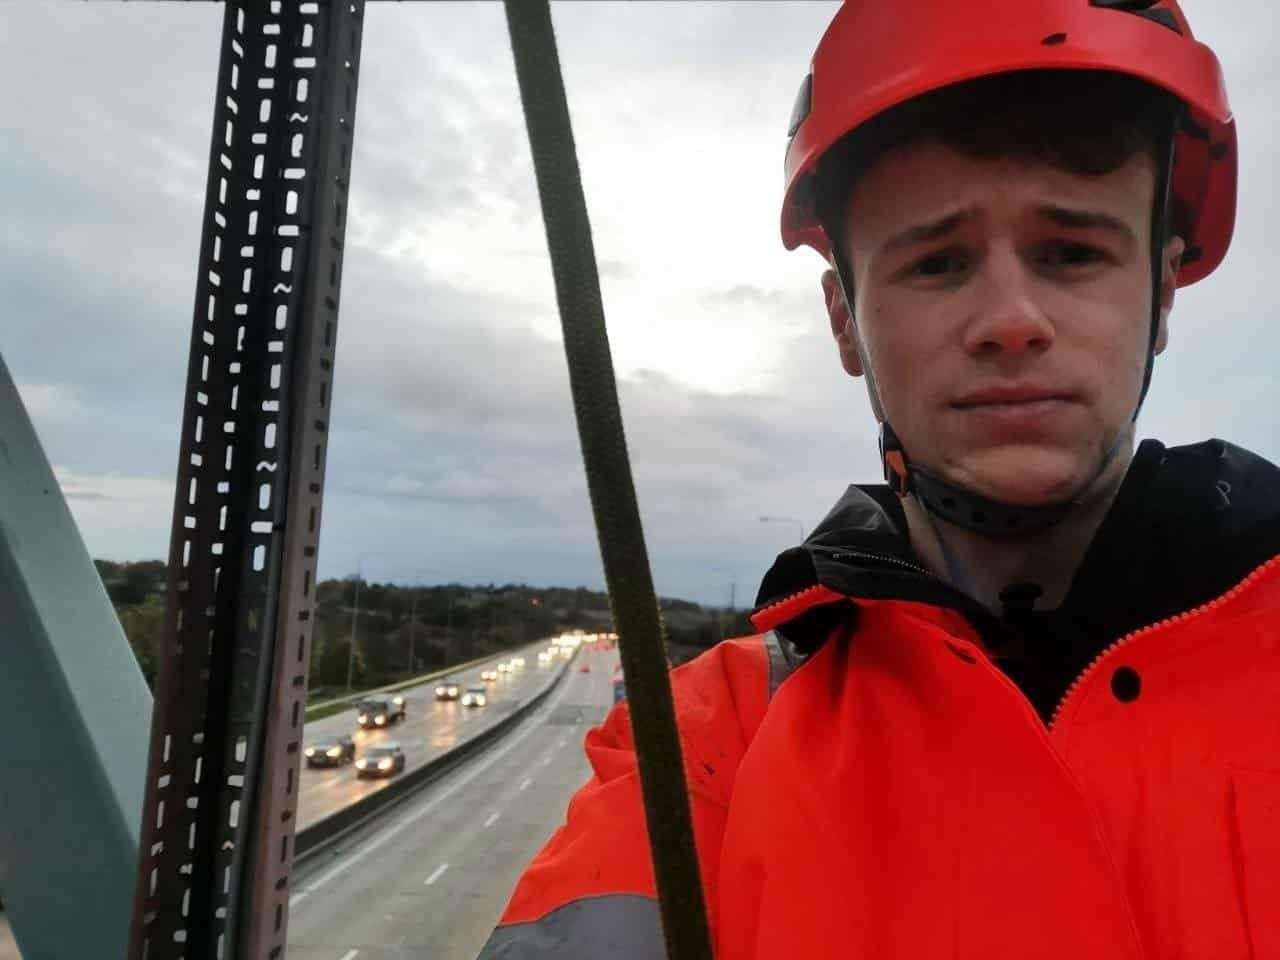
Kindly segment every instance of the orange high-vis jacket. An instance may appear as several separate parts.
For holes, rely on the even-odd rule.
[[[779,958],[1160,958],[1280,958],[1280,541],[1258,533],[1280,516],[1280,484],[1271,465],[1251,462],[1225,497],[1261,507],[1232,556],[1252,559],[1228,587],[1119,638],[1079,676],[1047,725],[992,658],[973,618],[947,606],[915,599],[854,597],[821,581],[766,606],[755,617],[764,635],[719,645],[671,675],[698,851],[717,958],[724,960]],[[570,803],[567,820],[525,872],[482,958],[650,959],[664,956],[629,720],[623,703],[585,741],[594,775]],[[846,610],[812,654],[802,658],[778,631],[807,611]],[[1200,520],[1184,511],[1182,533],[1193,534]]]

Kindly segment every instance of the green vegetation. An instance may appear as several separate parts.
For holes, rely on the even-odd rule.
[[[561,588],[540,589],[521,585],[464,586],[459,584],[425,587],[347,580],[324,580],[317,585],[309,680],[309,702],[320,702],[346,693],[348,664],[354,689],[368,689],[526,644],[567,630],[606,631],[613,627],[606,594],[595,590]],[[94,561],[149,685],[154,681],[164,621],[165,564],[160,561],[129,563]],[[680,663],[726,636],[740,636],[752,632],[743,612],[712,609],[681,600],[661,600],[672,662]]]

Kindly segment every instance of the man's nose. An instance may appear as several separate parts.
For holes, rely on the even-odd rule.
[[[1029,352],[1044,352],[1055,340],[1055,328],[1036,296],[1037,279],[1031,269],[1015,251],[993,250],[984,261],[974,286],[975,298],[970,319],[965,331],[965,347],[968,352],[979,355],[1019,355]]]

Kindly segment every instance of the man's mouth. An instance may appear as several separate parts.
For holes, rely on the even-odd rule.
[[[991,386],[972,391],[951,402],[954,408],[962,410],[982,408],[994,409],[1005,408],[1049,408],[1057,404],[1074,402],[1076,398],[1071,391],[1059,388],[1037,385],[1014,385]]]

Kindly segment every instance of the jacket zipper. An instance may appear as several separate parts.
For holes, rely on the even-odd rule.
[[[834,560],[858,559],[869,560],[901,567],[922,575],[946,587],[946,584],[925,568],[894,557],[851,550],[842,549],[830,552],[829,557]],[[797,600],[810,593],[824,589],[822,584],[814,583],[798,591],[786,595],[755,611],[754,616],[760,616],[775,608]]]
[[[816,583],[796,592],[784,596],[751,613],[752,619],[765,616],[769,611],[802,598],[808,594],[820,591],[824,589],[821,584]]]
[[[1049,721],[1048,728],[1053,729],[1072,699],[1097,670],[1101,662],[1117,650],[1157,631],[1176,624],[1184,623],[1214,610],[1237,597],[1274,569],[1280,569],[1280,556],[1276,556],[1256,568],[1226,593],[1199,606],[1153,623],[1133,631],[1121,637],[1101,651],[1074,680],[1058,703]]]
[[[945,583],[930,571],[918,565],[894,557],[851,550],[841,550],[830,555],[833,560],[856,559],[870,560],[898,566],[916,572],[940,583]]]
[[[891,556],[841,548],[832,550],[826,555],[833,560],[863,560],[885,565],[895,566],[917,574],[924,578],[937,587],[952,595],[955,602],[949,605],[955,610],[975,621],[975,628],[978,620],[994,618],[992,614],[967,595],[932,572],[916,564]],[[816,583],[784,596],[753,612],[752,618],[763,616],[777,607],[794,602],[811,593],[832,589],[820,583]],[[937,603],[941,607],[947,604]]]

